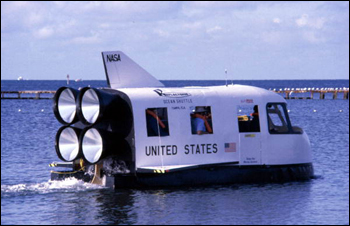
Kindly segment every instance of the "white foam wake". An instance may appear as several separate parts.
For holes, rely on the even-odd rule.
[[[6,185],[1,185],[1,196],[4,196],[14,194],[14,193],[19,194],[42,193],[42,194],[54,192],[71,192],[89,190],[101,189],[106,188],[102,186],[89,183],[85,183],[84,181],[73,178],[68,178],[62,181],[51,181],[34,184],[28,184]]]

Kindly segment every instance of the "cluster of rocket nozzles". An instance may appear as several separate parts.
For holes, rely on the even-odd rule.
[[[129,107],[122,99],[115,90],[105,90],[87,87],[78,90],[67,87],[61,87],[56,92],[54,99],[54,104],[53,108],[56,119],[64,125],[58,131],[56,135],[56,141],[55,145],[57,154],[61,160],[69,162],[77,159],[82,158],[89,163],[94,164],[98,162],[105,157],[120,152],[118,149],[125,149],[127,145],[124,138],[130,133],[132,123],[132,119]]]

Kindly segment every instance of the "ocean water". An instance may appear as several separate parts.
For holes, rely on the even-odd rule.
[[[62,181],[50,181],[50,172],[49,163],[59,160],[55,153],[54,140],[57,131],[61,126],[54,116],[52,110],[52,100],[1,100],[1,224],[207,224],[349,224],[349,101],[341,98],[334,101],[330,95],[324,100],[287,100],[292,123],[303,128],[307,133],[311,141],[316,178],[310,181],[285,183],[214,186],[170,189],[138,190],[112,190],[73,179]],[[264,88],[332,88],[349,87],[349,80],[290,80],[268,81],[234,81],[234,83],[258,86]],[[66,85],[66,81],[1,81],[1,90],[53,90]],[[163,81],[169,87],[190,86],[223,85],[226,81]],[[78,88],[87,86],[102,87],[106,86],[105,81],[84,81],[80,82],[71,82],[70,86]]]

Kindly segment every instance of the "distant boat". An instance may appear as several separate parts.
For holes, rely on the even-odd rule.
[[[18,81],[22,81],[23,79],[24,78],[20,76],[19,78],[18,76]]]
[[[81,79],[75,79],[75,82],[79,82],[83,80]]]

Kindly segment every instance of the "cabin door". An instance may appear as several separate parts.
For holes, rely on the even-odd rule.
[[[261,143],[260,122],[258,112],[258,105],[244,105],[242,106],[238,106],[237,113],[238,116],[239,142],[240,164],[245,165],[257,165],[261,164]]]

